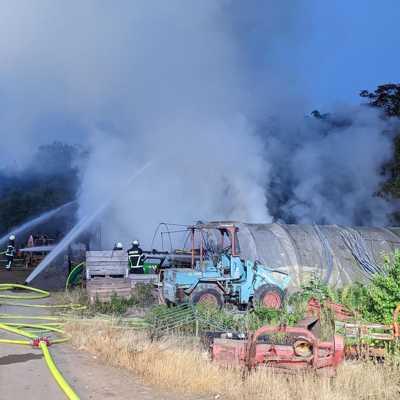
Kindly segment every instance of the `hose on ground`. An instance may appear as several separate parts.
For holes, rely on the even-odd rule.
[[[25,345],[40,348],[42,352],[48,368],[54,378],[69,400],[79,400],[78,396],[64,378],[56,366],[48,348],[48,345],[62,343],[68,340],[62,328],[63,324],[62,320],[56,316],[32,316],[8,314],[0,314],[0,331],[3,331],[23,337],[25,340],[7,339],[0,339],[0,343],[6,344]],[[0,291],[11,291],[17,289],[24,290],[30,292],[29,294],[0,294],[0,305],[8,305],[26,307],[51,308],[49,309],[60,308],[81,309],[85,307],[75,304],[53,305],[21,303],[2,301],[2,299],[24,300],[41,299],[49,297],[50,293],[43,290],[23,285],[15,284],[0,284]],[[50,339],[43,334],[60,335]],[[42,322],[35,323],[22,321],[25,320],[37,320]],[[16,320],[19,322],[1,322],[5,320]]]

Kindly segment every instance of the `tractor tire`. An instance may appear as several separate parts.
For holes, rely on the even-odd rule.
[[[259,287],[256,291],[254,295],[253,303],[257,303],[263,307],[270,309],[275,309],[277,310],[282,308],[285,295],[284,291],[283,291],[278,287],[270,284],[266,284]]]
[[[216,308],[221,309],[224,303],[223,296],[220,290],[213,288],[204,288],[196,290],[195,289],[191,296],[191,303],[195,305],[200,304],[208,305],[213,306]]]

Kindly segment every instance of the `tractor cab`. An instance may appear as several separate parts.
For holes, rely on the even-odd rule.
[[[192,268],[196,268],[196,261],[198,267],[203,268],[205,263],[209,263],[214,264],[214,267],[223,267],[228,272],[230,272],[232,258],[239,258],[240,250],[237,235],[238,229],[234,223],[211,222],[206,224],[200,223],[189,227],[191,234],[191,242],[192,254],[198,254],[199,258],[196,260],[193,259]]]
[[[223,268],[226,273],[230,273],[232,257],[239,257],[239,246],[237,236],[238,229],[234,223],[226,222],[215,222],[205,223],[199,222],[196,224],[187,226],[161,223],[157,229],[153,239],[152,248],[160,246],[162,250],[153,250],[149,252],[144,252],[145,259],[157,255],[163,255],[165,261],[162,268],[188,268],[203,271],[210,269]],[[154,239],[158,236],[158,242]],[[178,226],[177,230],[172,228]],[[162,226],[163,230],[159,230]]]

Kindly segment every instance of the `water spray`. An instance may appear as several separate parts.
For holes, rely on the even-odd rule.
[[[29,221],[12,230],[2,237],[0,239],[0,246],[6,243],[8,239],[11,234],[16,235],[20,234],[48,220],[55,215],[67,208],[73,205],[77,201],[72,201],[63,205],[52,210],[46,212],[37,217],[36,217]]]
[[[104,213],[115,200],[116,196],[113,196],[106,201],[91,214],[84,216],[55,247],[40,263],[28,277],[25,283],[30,283],[35,278],[53,262],[64,250],[71,243],[95,221],[100,216]],[[129,179],[128,184],[129,184],[151,166],[153,162],[148,162],[141,168]]]

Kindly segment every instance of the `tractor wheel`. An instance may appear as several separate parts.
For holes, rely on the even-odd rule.
[[[273,285],[265,284],[257,289],[254,295],[254,301],[264,307],[271,309],[279,309],[282,307],[284,298],[284,292],[278,287]]]
[[[214,306],[216,308],[221,309],[224,303],[222,293],[218,289],[210,288],[206,288],[202,289],[196,290],[192,293],[191,299],[191,303],[195,305],[197,304],[201,304],[210,306]]]

